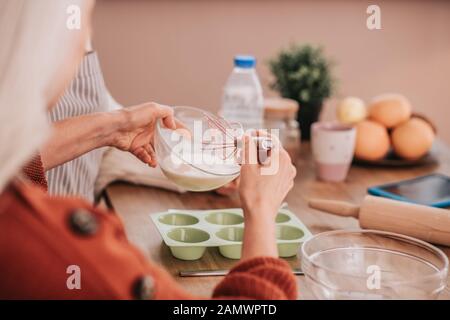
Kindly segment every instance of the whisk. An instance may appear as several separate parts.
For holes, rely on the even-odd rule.
[[[212,129],[220,135],[214,135],[214,141],[210,141],[202,140],[202,150],[208,150],[213,151],[222,155],[221,158],[224,160],[229,159],[237,155],[242,148],[242,137],[244,131],[242,125],[238,122],[230,122],[221,117],[215,116],[204,112],[204,116],[210,129]],[[257,148],[257,158],[258,163],[263,164],[266,162],[269,156],[269,152],[273,147],[273,143],[271,137],[256,136],[251,138],[256,142]]]

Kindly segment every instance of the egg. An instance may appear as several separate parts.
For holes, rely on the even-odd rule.
[[[405,123],[397,127],[392,131],[391,136],[394,152],[399,156],[405,159],[412,160],[418,159],[426,155],[431,148],[435,137],[435,134],[431,125],[422,119],[418,118],[413,118]]]
[[[382,125],[374,121],[368,120],[363,120],[356,125],[356,135],[355,156],[360,159],[365,160],[373,161],[381,159],[386,156],[390,148],[390,141],[387,129]]]
[[[341,123],[348,124],[353,124],[363,120],[367,117],[367,109],[364,101],[359,98],[355,97],[346,97],[345,99],[341,100],[337,107],[337,117]]]
[[[407,121],[411,116],[411,106],[407,98],[399,94],[383,94],[374,98],[369,106],[369,118],[383,125],[387,128],[392,128],[401,124]]]

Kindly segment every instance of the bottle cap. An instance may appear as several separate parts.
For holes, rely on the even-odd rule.
[[[236,55],[234,58],[234,64],[236,67],[245,68],[253,68],[256,64],[256,58],[250,55]]]

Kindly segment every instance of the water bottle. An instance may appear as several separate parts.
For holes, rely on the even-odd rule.
[[[237,55],[234,59],[234,68],[226,83],[223,94],[221,115],[227,120],[231,122],[238,122],[242,124],[244,129],[260,129],[263,125],[263,97],[262,88],[257,74],[255,69],[256,59],[252,56]]]

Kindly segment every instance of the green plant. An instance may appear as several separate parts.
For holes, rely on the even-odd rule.
[[[322,48],[309,45],[299,46],[301,45],[292,45],[290,48],[280,51],[275,59],[269,61],[270,69],[276,80],[272,83],[272,88],[278,91],[284,97],[293,99],[299,102],[301,108],[315,107],[320,108],[325,98],[330,97],[333,92],[335,82],[331,74],[331,63],[324,57]]]
[[[298,116],[298,120],[301,128],[302,140],[310,140],[310,128],[312,124],[318,120],[325,99],[331,96],[334,90],[335,82],[331,74],[332,63],[324,56],[322,48],[309,45],[294,45],[286,49],[280,51],[277,56],[269,62],[270,68],[276,80],[272,84],[272,88],[278,91],[284,97],[296,100],[300,105]]]

